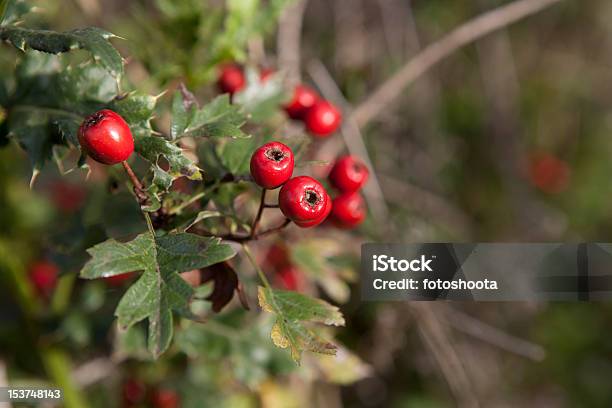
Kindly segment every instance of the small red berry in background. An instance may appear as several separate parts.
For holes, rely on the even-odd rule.
[[[59,268],[53,263],[49,261],[38,261],[30,266],[28,273],[31,282],[38,293],[44,296],[49,296],[56,287],[59,273]]]
[[[130,281],[135,275],[134,271],[129,273],[127,273],[105,277],[104,280],[106,284],[112,287],[119,287],[123,286],[126,282]]]
[[[65,213],[72,213],[81,208],[85,201],[86,197],[86,190],[80,185],[71,183],[64,181],[56,181],[50,185],[50,196],[51,200],[57,209]]]
[[[279,142],[271,142],[262,146],[255,151],[251,157],[250,168],[251,174],[255,182],[260,186],[266,189],[274,189],[282,185],[292,176],[294,168],[294,156],[292,150],[287,146]]]
[[[79,142],[82,148],[90,157],[99,162],[104,164],[111,165],[119,163],[127,160],[134,150],[134,140],[128,124],[120,115],[110,110],[107,109],[96,112],[85,119],[79,129],[78,136]]]
[[[307,130],[316,137],[325,137],[335,132],[340,126],[342,119],[341,112],[330,102],[323,100],[318,102],[306,112],[305,123]]]
[[[546,193],[554,194],[562,192],[568,187],[571,173],[569,165],[564,161],[548,153],[540,153],[533,156],[530,161],[529,174],[530,182],[536,187]]]
[[[201,284],[201,273],[199,269],[189,271],[180,273],[181,278],[187,283],[191,286],[195,288],[199,287]]]
[[[292,99],[284,108],[289,117],[296,120],[300,120],[304,119],[309,109],[312,108],[319,99],[319,95],[312,89],[304,85],[299,85],[295,87]]]
[[[303,279],[302,273],[299,269],[294,266],[288,265],[278,270],[276,277],[277,284],[284,289],[292,291],[296,291],[300,290],[303,285]]]
[[[282,268],[291,264],[287,247],[281,243],[277,242],[271,245],[266,254],[265,263],[270,267],[276,269]]]
[[[240,91],[245,87],[246,81],[244,73],[241,67],[237,65],[233,64],[229,64],[222,67],[220,75],[217,83],[219,90],[223,93],[228,93],[232,95]]]
[[[267,81],[275,72],[273,69],[269,68],[263,68],[260,72],[260,81],[263,82]]]
[[[146,393],[146,389],[145,384],[138,380],[134,379],[129,379],[123,383],[122,391],[123,401],[125,406],[130,406],[139,404],[143,402],[145,398]]]
[[[298,226],[309,227],[317,225],[317,221],[322,222],[329,205],[330,198],[324,187],[316,180],[307,176],[299,176],[289,180],[284,184],[279,193],[279,206],[283,214],[288,218],[295,222]]]
[[[369,178],[369,170],[361,160],[353,156],[348,155],[340,158],[336,161],[329,175],[329,179],[332,185],[342,192],[353,192],[362,188]]]
[[[154,408],[178,408],[180,405],[180,399],[178,394],[174,390],[166,389],[157,389],[152,392],[151,398],[151,403]]]
[[[340,195],[333,200],[332,211],[332,218],[338,227],[350,229],[357,226],[363,222],[367,214],[366,206],[364,200],[358,192],[354,192],[350,193],[344,193]]]

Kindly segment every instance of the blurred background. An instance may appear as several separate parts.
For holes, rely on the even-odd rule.
[[[376,174],[366,192],[371,214],[362,228],[352,233],[325,232],[325,243],[356,249],[345,263],[355,266],[361,242],[502,242],[611,241],[612,215],[608,203],[612,194],[612,3],[604,0],[580,1],[564,0],[461,48],[425,72],[360,123],[319,146],[320,159],[328,160],[347,150],[361,152],[362,141]],[[347,348],[336,368],[295,368],[282,352],[267,345],[236,348],[189,330],[177,340],[187,352],[155,362],[125,358],[109,372],[99,354],[109,352],[114,339],[108,332],[119,291],[94,282],[71,296],[60,297],[51,307],[58,313],[36,327],[24,327],[21,312],[5,288],[0,288],[0,375],[26,382],[69,376],[63,363],[72,354],[71,365],[87,372],[101,370],[105,377],[66,386],[87,397],[91,406],[114,406],[120,383],[135,373],[153,383],[166,384],[180,390],[184,406],[305,406],[426,407],[477,406],[608,407],[612,401],[612,342],[608,335],[612,320],[612,307],[605,303],[361,303],[355,283],[341,308],[348,322],[336,335]],[[272,11],[258,20],[262,34],[256,36],[225,24],[225,1],[49,0],[35,2],[40,9],[27,23],[60,31],[95,24],[125,39],[113,41],[127,60],[127,77],[136,88],[155,95],[184,81],[203,101],[215,94],[216,64],[232,59],[285,70],[343,106],[347,118],[354,107],[358,113],[375,90],[423,49],[474,16],[511,2],[491,0],[314,0],[293,2],[285,12],[275,11],[275,0],[262,3]],[[114,173],[95,169],[87,182],[81,171],[62,176],[51,166],[30,191],[28,158],[13,142],[0,138],[0,223],[0,269],[4,272],[30,268],[37,260],[49,258],[63,270],[66,289],[87,257],[85,249],[104,235],[125,236],[142,230],[143,225],[129,193],[108,191]],[[4,46],[0,54],[0,72],[12,71],[18,53]],[[37,346],[23,341],[23,330],[41,330],[48,334]],[[188,351],[198,349],[210,354],[197,366]],[[42,364],[31,353],[31,347],[43,347],[48,356]],[[137,347],[138,339],[127,339],[135,343],[121,343],[126,356]],[[306,248],[318,235],[308,232],[301,244]],[[161,111],[156,125],[166,127],[168,120]],[[230,375],[222,369],[229,362],[234,369]],[[258,336],[269,343],[265,327]],[[221,39],[218,32],[235,30]]]

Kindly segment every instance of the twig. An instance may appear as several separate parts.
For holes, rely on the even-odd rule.
[[[349,153],[360,158],[370,170],[370,182],[365,185],[363,191],[374,218],[379,222],[385,222],[388,218],[388,210],[381,187],[365,144],[358,126],[352,119],[349,114],[347,119],[343,124],[341,131],[343,138]],[[350,112],[350,106],[342,94],[339,88],[323,64],[319,60],[314,60],[308,66],[308,72],[315,82],[325,97],[342,107],[345,112]]]
[[[511,335],[499,329],[489,325],[477,319],[462,312],[449,308],[443,313],[447,324],[460,331],[474,337],[517,355],[536,361],[542,361],[546,355],[544,348],[538,345]]]
[[[381,85],[362,103],[353,111],[352,118],[358,126],[362,127],[379,114],[394,100],[402,94],[405,88],[440,61],[458,49],[492,32],[515,22],[561,1],[562,0],[516,0],[514,2],[485,13],[461,25],[439,40],[428,46],[408,62],[395,74]]]
[[[433,309],[433,304],[422,302],[411,302],[411,308],[418,325],[419,333],[435,359],[455,398],[458,407],[471,408],[480,406],[475,390],[471,381],[456,350],[450,342],[449,335],[439,320],[438,315]]]
[[[278,65],[279,69],[286,72],[288,85],[290,86],[300,82],[301,78],[300,65],[301,35],[304,12],[307,4],[307,0],[299,0],[292,6],[287,8],[284,12],[279,22],[277,41]]]
[[[121,163],[124,168],[134,187],[142,191],[144,191],[143,186],[138,178],[135,174],[130,165],[125,161]]]
[[[286,227],[291,223],[291,220],[287,218],[282,224],[276,227],[271,228],[260,233],[253,235],[243,236],[239,236],[231,234],[227,235],[217,235],[206,232],[199,231],[201,235],[210,236],[215,236],[227,241],[231,241],[241,243],[252,241],[280,231]]]
[[[259,207],[255,218],[252,224],[250,237],[252,240],[256,236],[256,232],[263,213],[264,208],[266,208],[265,202],[266,192],[267,194],[267,189],[262,189],[262,190]]]

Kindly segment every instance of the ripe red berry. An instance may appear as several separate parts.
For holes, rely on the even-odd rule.
[[[250,168],[251,174],[255,182],[262,187],[266,189],[274,189],[282,185],[292,176],[294,168],[294,158],[292,150],[287,146],[279,142],[271,142],[262,146],[255,151],[251,157]]]
[[[334,105],[327,101],[321,100],[308,110],[305,119],[305,123],[306,127],[310,133],[317,137],[325,137],[335,132],[339,127],[341,123],[342,117],[341,113]]]
[[[174,390],[166,389],[156,389],[151,396],[151,402],[154,408],[178,408],[180,404],[179,396]]]
[[[287,248],[284,244],[278,242],[270,246],[266,255],[265,261],[268,266],[277,270],[282,268],[290,264],[290,257]]]
[[[279,197],[279,206],[283,214],[298,225],[303,227],[314,226],[309,224],[319,220],[324,216],[329,205],[330,197],[322,185],[316,180],[307,176],[298,176],[287,181],[280,190]]]
[[[130,280],[135,276],[135,272],[130,272],[128,273],[127,273],[116,275],[105,277],[104,280],[109,286],[114,287],[120,287]]]
[[[276,274],[278,285],[282,287],[287,290],[294,291],[298,291],[301,287],[303,282],[302,275],[300,270],[294,266],[289,265],[282,268]]]
[[[56,208],[65,213],[72,213],[80,209],[85,201],[87,192],[81,185],[70,183],[63,181],[56,181],[50,185],[50,197]]]
[[[330,197],[326,202],[326,206],[321,216],[313,220],[307,221],[303,221],[295,220],[295,224],[303,228],[307,228],[314,227],[324,222],[330,214],[332,209],[332,201]]]
[[[228,93],[232,95],[240,91],[245,87],[246,81],[244,73],[242,69],[237,65],[233,64],[229,64],[222,67],[220,76],[217,83],[218,87],[222,93]]]
[[[30,266],[28,274],[31,282],[39,294],[46,296],[50,295],[53,290],[56,286],[59,272],[59,268],[54,263],[47,261],[39,261]]]
[[[339,190],[343,192],[351,192],[359,190],[367,181],[369,174],[369,170],[361,160],[353,156],[347,155],[338,159],[334,165],[329,175],[330,182]]]
[[[123,118],[118,114],[108,109],[104,109],[91,115],[84,120],[79,129],[78,136],[79,141],[82,148],[88,155],[98,162],[109,165],[116,164],[127,160],[134,150],[134,141],[129,126]]]
[[[260,81],[263,82],[267,81],[275,72],[273,69],[269,68],[263,68],[260,72]]]
[[[122,391],[124,405],[130,406],[139,404],[143,402],[145,397],[146,391],[145,384],[138,380],[134,379],[129,379],[124,382]]]
[[[352,228],[362,223],[366,217],[367,211],[365,203],[360,194],[356,192],[344,193],[340,195],[333,200],[332,211],[332,217],[338,227],[347,228]]]
[[[545,153],[535,154],[531,159],[529,174],[530,180],[533,185],[544,192],[552,194],[561,192],[568,188],[571,171],[567,163],[551,154]]]
[[[308,110],[314,106],[319,99],[318,94],[312,89],[303,85],[297,85],[294,90],[293,98],[284,108],[290,118],[297,120],[304,118]]]

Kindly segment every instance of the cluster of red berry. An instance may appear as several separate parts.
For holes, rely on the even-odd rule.
[[[298,85],[294,88],[292,99],[288,104],[284,106],[284,110],[291,119],[303,121],[306,128],[313,136],[322,138],[330,135],[336,131],[340,125],[342,120],[342,116],[340,110],[330,102],[320,97],[317,92],[305,85]],[[241,67],[235,64],[229,64],[222,67],[221,71],[217,84],[221,92],[233,95],[245,88],[246,82],[244,71]],[[274,72],[272,69],[262,69],[260,73],[260,78],[263,82],[270,77]]]
[[[288,250],[284,243],[279,241],[270,246],[265,259],[266,266],[274,272],[274,284],[286,290],[299,291],[304,288],[305,281],[302,271],[295,266],[291,260]]]
[[[146,405],[155,408],[178,408],[180,405],[180,398],[176,391],[166,388],[155,387],[148,391],[146,384],[139,380],[133,379],[128,379],[123,383],[122,402],[122,407],[127,408]]]
[[[312,177],[306,176],[292,177],[294,166],[294,156],[292,150],[284,144],[279,142],[270,142],[257,149],[252,155],[250,164],[251,174],[255,183],[265,189],[274,189],[281,187],[279,194],[279,207],[283,214],[297,225],[304,228],[313,227],[322,223],[331,213],[336,225],[346,228],[356,227],[365,219],[367,211],[364,201],[359,192],[369,177],[369,172],[366,166],[359,160],[352,156],[344,156],[337,160],[329,175],[330,183],[341,193],[332,201],[328,193],[321,183]]]

